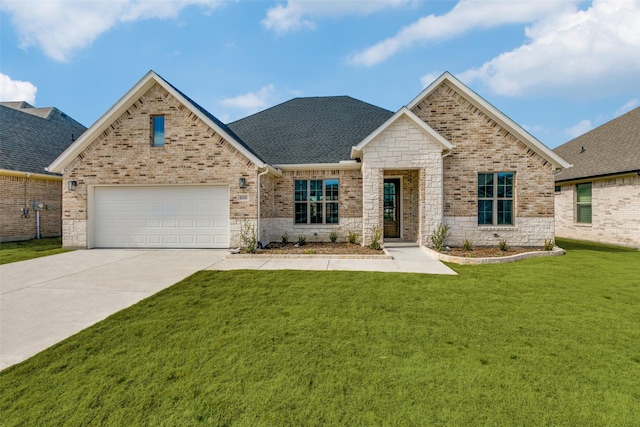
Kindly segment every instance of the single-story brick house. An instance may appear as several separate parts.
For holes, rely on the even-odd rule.
[[[48,172],[44,169],[57,157],[78,137],[85,131],[85,127],[54,107],[36,108],[23,101],[0,103],[0,242],[34,239],[40,230],[40,237],[61,236],[62,179],[61,175]]]
[[[556,222],[556,232],[558,236],[576,239],[640,248],[640,108],[635,109],[556,148],[555,152],[572,163],[573,167],[562,171],[556,175],[556,193],[555,200]]]
[[[48,170],[64,175],[63,216],[63,240],[66,247],[239,247],[242,228],[248,224],[254,226],[260,242],[279,241],[285,232],[293,240],[304,234],[309,241],[328,241],[331,231],[344,241],[350,231],[358,233],[362,244],[369,244],[374,227],[384,230],[384,239],[399,238],[429,245],[429,236],[440,223],[451,225],[450,245],[456,245],[469,238],[475,245],[495,245],[503,238],[511,245],[542,246],[545,239],[554,239],[554,173],[569,164],[450,74],[444,73],[407,105],[395,113],[348,97],[298,98],[226,125],[151,70],[51,165]]]

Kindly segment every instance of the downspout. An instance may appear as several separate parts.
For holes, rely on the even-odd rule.
[[[269,169],[265,167],[264,171],[258,173],[257,178],[257,214],[256,227],[257,239],[258,245],[261,245],[261,238],[260,217],[260,202],[261,190],[260,192],[261,184],[261,177],[269,172]]]

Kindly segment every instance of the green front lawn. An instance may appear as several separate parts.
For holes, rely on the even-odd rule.
[[[640,406],[640,251],[559,241],[569,252],[563,257],[533,259],[510,264],[477,266],[452,266],[460,276],[343,272],[260,271],[200,272],[33,357],[0,373],[0,415],[4,425],[195,425],[202,424],[254,426],[293,425],[591,425],[638,426]]]
[[[4,242],[0,244],[0,265],[15,262],[52,255],[69,251],[69,249],[63,249],[61,237],[55,238],[47,238],[16,242]]]

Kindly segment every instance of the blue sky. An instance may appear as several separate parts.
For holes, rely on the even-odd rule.
[[[544,143],[553,148],[640,105],[640,0],[609,1],[501,0],[420,1],[401,0],[300,1],[130,0],[0,0],[0,101],[25,100],[38,107],[54,106],[89,127],[151,68],[226,123],[295,97],[346,95],[395,111],[408,103],[443,71],[449,71]]]

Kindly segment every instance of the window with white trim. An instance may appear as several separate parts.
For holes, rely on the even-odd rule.
[[[579,223],[592,224],[592,183],[583,183],[576,185],[576,222]]]
[[[294,216],[296,224],[337,224],[339,219],[339,179],[326,179],[324,180],[295,180],[294,185]]]
[[[515,184],[513,172],[498,172],[494,173],[478,173],[478,225],[514,225],[514,202]]]

